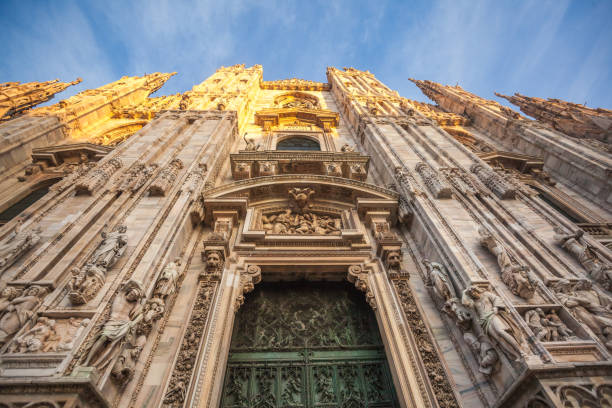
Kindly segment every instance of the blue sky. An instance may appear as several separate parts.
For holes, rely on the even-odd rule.
[[[3,46],[0,81],[41,81],[57,78],[68,81],[80,76],[85,81],[59,95],[62,99],[84,89],[93,88],[115,80],[124,75],[138,75],[153,71],[178,72],[157,94],[161,95],[185,91],[208,77],[219,66],[239,63],[264,65],[264,80],[296,77],[325,82],[326,66],[350,66],[371,71],[382,81],[405,97],[423,101],[427,100],[407,78],[428,79],[447,84],[459,84],[470,91],[495,100],[494,92],[509,93],[518,92],[532,96],[560,98],[594,107],[612,108],[612,0],[559,0],[507,1],[503,0],[405,1],[232,1],[228,0],[210,1],[31,1],[0,1],[0,36]]]

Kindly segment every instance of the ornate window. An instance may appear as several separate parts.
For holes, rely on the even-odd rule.
[[[276,150],[283,150],[306,151],[320,151],[321,149],[319,142],[307,137],[299,136],[295,136],[279,141],[276,146]]]

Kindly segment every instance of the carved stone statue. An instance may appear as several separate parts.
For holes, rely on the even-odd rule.
[[[108,365],[112,359],[113,353],[124,340],[126,336],[131,335],[135,327],[143,318],[143,310],[141,302],[143,295],[143,289],[140,283],[133,281],[129,281],[124,287],[121,293],[117,294],[111,306],[110,315],[88,352],[83,361],[83,366],[94,366],[101,370]]]
[[[293,213],[291,209],[288,209],[283,212],[275,214],[266,214],[262,215],[262,226],[264,230],[272,234],[295,234],[340,235],[340,218],[329,215],[323,215],[308,211]]]
[[[14,287],[10,286],[6,286],[0,294],[0,317],[5,312],[12,301],[14,299],[20,294],[20,291]]]
[[[132,378],[140,355],[155,322],[164,314],[165,308],[165,304],[163,300],[159,298],[152,298],[145,305],[142,313],[142,317],[135,330],[131,330],[128,335],[125,347],[120,353],[111,370],[111,377],[118,383],[123,385]]]
[[[568,280],[561,279],[552,286],[560,302],[567,307],[574,317],[588,327],[597,336],[602,340],[608,349],[612,350],[612,311],[610,307],[610,303],[607,299],[603,298],[595,291],[592,288],[591,282],[585,279],[578,282],[573,286]]]
[[[490,376],[494,370],[499,360],[499,356],[493,346],[486,340],[479,341],[472,333],[466,332],[464,335],[464,339],[476,355],[479,363],[479,371],[485,375]]]
[[[127,243],[126,226],[120,225],[110,233],[102,232],[101,235],[103,240],[83,267],[71,269],[72,277],[68,284],[69,292],[68,297],[73,304],[78,305],[84,304],[91,300],[98,292],[104,284],[109,269],[114,265],[124,252]]]
[[[546,322],[548,334],[546,340],[549,341],[553,341],[566,340],[577,337],[573,333],[563,322],[557,314],[553,308],[546,316],[547,324]]]
[[[354,152],[355,150],[356,149],[352,146],[348,144],[344,144],[341,148],[341,152],[347,153],[350,152]]]
[[[19,219],[13,231],[0,245],[0,272],[7,268],[34,246],[40,241],[40,228],[32,229],[22,229],[23,220]]]
[[[259,144],[255,144],[253,140],[254,139],[247,139],[247,133],[245,133],[245,135],[243,137],[246,147],[245,145],[245,150],[248,151],[257,151],[262,146]]]
[[[127,233],[126,235],[127,227],[124,225],[120,225],[111,232],[107,233],[103,231],[101,234],[103,240],[89,260],[88,263],[98,266],[103,267],[107,270],[111,268],[125,251],[125,246],[127,243]]]
[[[558,226],[554,228],[556,242],[576,258],[582,265],[590,276],[607,290],[612,290],[612,265],[600,259],[594,249],[582,238],[584,234],[584,230],[579,230],[574,233],[567,233],[562,227]]]
[[[181,266],[181,262],[180,258],[176,258],[173,262],[169,262],[164,268],[161,274],[156,283],[153,293],[157,296],[163,298],[175,293],[176,289],[177,282],[180,275],[179,267]]]
[[[530,276],[528,275],[527,268],[519,264],[511,259],[507,251],[504,247],[493,235],[489,230],[484,227],[479,227],[480,243],[487,248],[491,253],[497,257],[497,261],[500,268],[502,281],[509,287],[512,293],[525,299],[531,299],[535,292],[535,287]]]
[[[434,291],[439,298],[445,301],[458,297],[451,283],[447,273],[442,265],[438,263],[429,261],[427,258],[423,262],[427,270],[427,280],[426,284],[433,287]]]
[[[522,345],[523,341],[523,337],[518,327],[506,310],[506,306],[498,296],[488,290],[480,288],[474,285],[463,290],[462,303],[466,306],[474,309],[479,319],[479,322],[484,332],[492,339],[507,353],[517,361],[526,355]]]
[[[537,308],[529,310],[525,313],[524,318],[528,325],[531,329],[535,335],[536,339],[540,341],[545,340],[549,333],[546,327],[547,323],[546,316],[541,308]]]
[[[0,320],[0,344],[6,343],[9,338],[25,325],[48,292],[46,288],[34,285],[26,289],[21,296],[14,298],[6,308],[4,314]]]
[[[441,310],[454,320],[458,327],[465,331],[470,329],[472,320],[472,315],[469,309],[463,304],[459,298],[455,297],[448,299]]]

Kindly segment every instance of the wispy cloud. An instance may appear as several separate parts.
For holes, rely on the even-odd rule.
[[[427,99],[406,78],[413,77],[460,85],[473,92],[492,99],[495,91],[562,98],[602,106],[612,106],[612,48],[608,45],[612,34],[612,1],[528,0],[520,2],[469,0],[408,2],[340,0],[336,1],[314,0],[310,2],[209,0],[193,2],[164,0],[110,1],[102,2],[0,2],[0,32],[5,48],[0,80],[45,80],[56,77],[67,80],[81,75],[85,80],[78,88],[63,93],[62,98],[81,89],[99,86],[125,75],[136,75],[156,71],[179,71],[159,93],[165,94],[185,91],[206,78],[219,66],[240,63],[264,65],[264,79],[276,79],[294,76],[324,81],[326,66],[351,66],[369,70],[389,86],[409,98],[421,100]]]

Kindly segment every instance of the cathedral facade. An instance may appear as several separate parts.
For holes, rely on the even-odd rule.
[[[528,116],[455,86],[412,80],[434,104],[407,100],[364,70],[328,68],[326,84],[300,79],[264,81],[262,66],[219,68],[212,76],[183,94],[151,97],[173,73],[128,77],[44,107],[34,107],[73,83],[1,84],[0,110],[0,408],[169,407],[612,407],[612,111],[520,95],[503,96]]]

